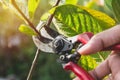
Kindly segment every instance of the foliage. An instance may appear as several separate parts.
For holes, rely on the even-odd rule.
[[[33,17],[38,6],[40,2],[40,0],[28,0],[28,9],[30,18],[34,18]]]
[[[90,32],[97,33],[116,25],[116,22],[110,17],[106,14],[102,12],[101,12],[102,10],[98,8],[101,11],[99,11],[91,9],[84,7],[86,5],[83,4],[85,3],[89,3],[89,0],[61,0],[64,2],[60,5],[50,10],[50,13],[54,13],[55,12],[54,20],[53,21],[54,27],[56,27],[58,32],[68,37],[71,36],[72,36],[85,32]],[[38,62],[39,69],[38,70],[38,66],[36,71],[34,74],[33,79],[38,80],[36,79],[47,80],[64,80],[69,80],[69,76],[63,73],[66,73],[60,68],[61,66],[57,64],[52,64],[55,63],[56,58],[52,58],[55,56],[41,54],[40,58]],[[24,45],[19,48],[19,53],[16,58],[12,59],[12,60],[17,62],[14,63],[18,65],[12,65],[6,73],[14,73],[18,75],[20,75],[21,79],[24,80],[27,74],[28,68],[30,65],[32,61],[35,50],[35,46],[34,48],[33,45],[27,45],[33,43],[27,39],[27,40],[29,43]],[[41,15],[42,15],[51,8],[49,1],[55,1],[53,0],[20,0],[22,2],[27,2],[23,8],[22,4],[17,3],[20,1],[18,0],[10,0],[12,1],[16,1],[16,2],[20,9],[23,13],[23,15],[19,15],[20,17],[27,16],[28,22],[32,22],[31,21],[35,24],[33,25],[37,25]],[[84,56],[80,59],[79,64],[83,66],[86,70],[90,70],[96,67],[97,63],[102,61],[104,59],[103,56],[107,56],[109,54],[99,53],[101,54],[89,56],[84,57]],[[120,1],[118,0],[105,0],[106,6],[111,10],[113,10],[115,15],[118,22],[120,22],[119,9],[119,3]],[[32,30],[25,25],[21,25],[21,27],[19,27],[20,31],[24,32],[25,33],[35,35],[36,33]],[[9,5],[6,5],[6,3],[9,4],[9,1],[7,0],[1,0],[3,5],[5,5],[11,8]],[[21,55],[25,57],[25,58],[19,61],[20,60],[17,61],[17,57],[19,59],[19,55]],[[94,4],[88,4],[94,7],[94,5],[95,3],[96,5],[95,0],[91,0]],[[46,7],[42,7],[43,3],[48,5]],[[84,6],[80,6],[78,5],[80,4]],[[22,21],[20,24],[24,24]],[[2,53],[8,53],[3,51]],[[12,68],[13,66],[15,69],[15,70]],[[0,18],[1,21],[3,19],[1,18]],[[25,11],[23,10],[25,7]],[[14,11],[15,13],[17,12],[15,11]],[[8,49],[6,48],[5,48],[6,50]],[[99,61],[97,60],[98,58],[99,60]],[[111,4],[112,1],[112,6]],[[22,62],[23,64],[20,63]],[[50,77],[53,76],[55,77]]]
[[[79,63],[80,66],[84,67],[85,70],[89,71],[96,67],[97,65],[96,61],[95,60],[95,59],[90,56],[82,56],[78,63]]]
[[[68,4],[64,5],[63,5],[53,8],[54,9],[50,10],[50,14],[51,13],[55,12],[55,20],[52,22],[54,23],[56,28],[57,28],[58,32],[66,36],[74,36],[81,33],[86,32],[90,32],[97,33],[104,30],[109,28],[115,25],[115,21],[110,17],[108,15],[98,11],[83,7],[79,6],[72,5]],[[86,56],[88,57],[83,57],[81,58],[79,63],[85,68],[85,69],[90,70],[96,67],[97,63],[96,63],[94,58],[93,60],[94,55],[93,57],[89,56],[90,57]],[[99,54],[100,57],[98,58],[103,59],[101,54]]]
[[[78,0],[66,0],[66,4],[77,4]]]
[[[120,23],[120,14],[119,16],[120,12],[120,3],[119,5],[120,1],[120,0],[112,0],[112,5],[114,13],[118,23]]]
[[[21,24],[19,28],[19,32],[20,31],[28,35],[37,35],[33,30],[26,25],[22,24]]]
[[[111,11],[112,9],[112,1],[114,0],[105,0],[105,4]]]
[[[5,0],[2,1],[6,4],[1,4],[1,0],[0,3],[0,24],[1,28],[0,33],[0,77],[5,77],[11,74],[15,74],[20,80],[26,80],[27,75],[31,65],[31,63],[35,54],[36,48],[32,41],[31,36],[27,36],[23,34],[19,33],[18,28],[20,24],[24,24],[27,27],[25,23],[21,19],[21,15],[15,16],[17,15],[13,13],[18,13],[14,10],[13,12],[13,10],[8,4],[9,1],[7,0],[7,2],[4,2]],[[69,74],[64,72],[61,66],[61,65],[56,62],[56,56],[50,55],[47,54],[47,55],[41,53],[40,57],[37,64],[38,67],[35,70],[32,80],[62,80],[67,79],[65,80],[70,80],[69,75]],[[37,18],[34,19],[38,21],[39,21],[40,17],[39,18],[38,16],[43,15],[41,14],[45,12],[45,8],[47,10],[48,5],[49,7],[48,3],[45,2],[46,5],[43,6],[47,6],[37,12],[40,14],[36,14],[34,15],[38,17]],[[21,42],[17,45],[13,46],[9,44],[11,39],[11,41],[13,40],[14,42],[14,35],[17,35],[18,39],[20,39]],[[20,8],[25,14],[27,13],[23,11],[25,7],[21,4],[17,3],[19,6],[23,6],[21,7]],[[23,2],[27,0],[22,0]],[[20,0],[15,0],[18,1],[22,1]],[[1,41],[3,42],[1,45]],[[41,8],[42,7],[38,8],[41,9]],[[14,44],[16,42],[15,40]],[[46,0],[42,0],[44,1]],[[6,7],[3,7],[4,6]]]
[[[53,8],[50,12],[54,12],[55,11],[55,17],[57,21],[55,22],[53,22],[60,33],[67,36],[72,36],[85,32],[91,32],[96,33],[108,28],[113,26],[115,25],[115,21],[111,18],[105,14],[101,12],[94,10],[93,10],[83,7],[71,5],[67,4],[69,5],[64,5],[56,7],[55,10]],[[62,23],[60,24],[57,23]]]

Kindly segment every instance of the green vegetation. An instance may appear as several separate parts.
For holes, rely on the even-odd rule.
[[[38,24],[40,20],[40,19],[45,20],[49,17],[47,16],[53,14],[54,12],[54,20],[51,27],[55,29],[60,33],[67,37],[76,35],[85,32],[92,32],[96,34],[97,33],[114,26],[115,25],[120,22],[120,17],[119,12],[120,7],[119,0],[104,0],[105,4],[98,2],[103,0],[61,0],[59,6],[53,8],[52,6],[54,5],[57,0],[0,0],[0,51],[0,75],[1,77],[5,77],[11,74],[13,74],[17,76],[20,80],[24,80],[26,79],[29,72],[30,67],[34,58],[36,50],[37,50],[36,47],[33,42],[31,36],[25,35],[27,34],[32,35],[37,35],[37,34],[32,28]],[[58,56],[49,54],[44,54],[42,51],[37,62],[37,66],[35,69],[31,80],[70,80],[71,78],[70,74],[62,69],[62,67],[56,60]],[[79,60],[79,64],[85,68],[86,70],[90,70],[94,68],[102,61],[107,57],[109,53],[105,52],[100,53],[88,56],[84,56]],[[19,33],[19,31],[20,31],[26,34]],[[16,11],[16,6],[18,6],[17,10]]]

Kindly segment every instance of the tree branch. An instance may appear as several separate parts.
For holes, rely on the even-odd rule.
[[[39,48],[37,51],[34,59],[30,70],[28,74],[27,80],[30,80],[32,76],[34,69],[37,63],[40,51]],[[53,13],[49,18],[46,24],[48,26],[50,26],[51,23],[54,15]],[[59,4],[60,0],[57,0],[56,4],[53,6],[57,6]]]
[[[15,7],[15,8],[25,20],[30,27],[36,32],[39,38],[39,40],[41,36],[39,32],[35,27],[33,24],[24,14],[19,8],[16,3],[15,0],[11,0],[12,5]],[[40,49],[37,49],[35,56],[33,61],[29,72],[27,78],[27,80],[30,80],[31,78],[36,65],[39,57]],[[52,21],[54,14],[55,13],[51,14],[51,15],[48,19],[48,21],[47,21],[45,26],[49,27]],[[57,0],[57,1],[53,7],[57,6],[59,4],[60,0]],[[44,27],[44,26],[43,25],[43,27]]]
[[[55,13],[51,14],[45,26],[49,27],[51,23]],[[58,0],[53,7],[57,6],[61,0]]]
[[[32,76],[32,74],[34,70],[36,65],[39,58],[39,55],[40,51],[41,50],[37,49],[36,54],[32,63],[32,65],[28,74],[27,80],[30,80]]]
[[[15,0],[11,0],[11,2],[14,7],[20,14],[25,20],[30,27],[36,32],[39,37],[41,36],[39,32],[35,27],[33,24],[24,14],[19,8],[16,3]]]

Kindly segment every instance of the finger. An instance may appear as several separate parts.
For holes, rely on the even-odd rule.
[[[105,61],[104,61],[98,66],[93,70],[88,72],[90,73],[90,75],[96,80],[101,80],[102,79],[107,75],[111,73],[112,73],[112,76],[107,79],[108,80],[120,80],[120,75],[119,77],[120,73],[120,66],[119,68],[120,64],[120,52],[118,51],[112,51],[112,52]],[[113,78],[115,79],[112,79]]]
[[[112,75],[114,79],[112,80],[120,80],[120,66],[119,68],[120,64],[120,52],[118,51],[113,51],[111,55],[110,55],[108,59],[109,59],[109,65],[111,69]]]
[[[110,29],[109,29],[97,34],[91,38],[91,40],[85,45],[80,49],[77,51],[81,54],[88,54],[95,53],[103,49],[113,45],[120,42],[120,34],[119,36],[120,32],[120,25],[118,25],[114,27]]]
[[[90,75],[96,80],[101,80],[107,75],[111,73],[108,61],[108,59],[107,59],[104,61],[93,70],[89,71]]]

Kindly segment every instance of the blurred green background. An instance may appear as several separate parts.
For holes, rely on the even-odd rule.
[[[4,6],[2,2],[0,2],[0,78],[8,78],[12,76],[12,77],[16,77],[16,80],[25,80],[29,71],[32,61],[35,55],[36,49],[37,49],[34,44],[32,40],[31,36],[29,36],[19,32],[18,28],[20,24],[24,23],[24,21],[15,14],[11,9]],[[56,55],[52,55],[41,53],[38,61],[37,66],[35,70],[33,75],[32,80],[71,80],[71,78],[69,72],[64,71],[62,68],[61,64],[57,63],[56,58],[57,60],[57,56]],[[112,17],[113,16],[111,11],[104,5],[104,0],[78,0],[77,4],[79,5],[83,5],[88,7],[91,8],[102,11],[108,14]],[[32,20],[35,26],[39,23],[40,17],[51,8],[53,4],[56,0],[41,0],[39,5],[35,13],[33,20]],[[18,5],[21,6],[23,11],[25,12],[26,10],[25,8],[28,0],[18,0]],[[8,1],[9,0],[5,0],[7,4]],[[64,3],[64,0],[62,0],[62,3],[60,4]]]

